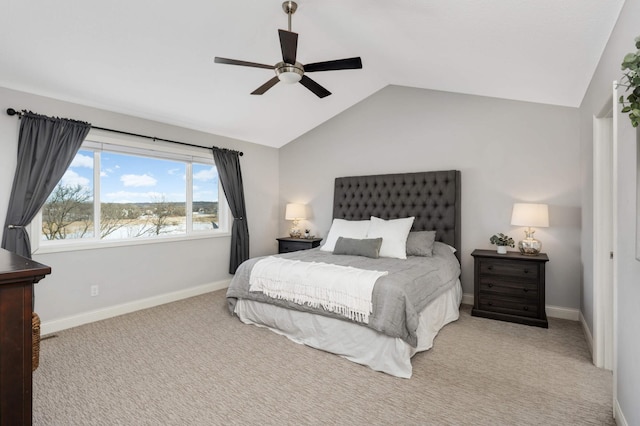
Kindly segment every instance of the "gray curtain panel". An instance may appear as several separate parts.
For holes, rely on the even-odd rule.
[[[12,188],[2,240],[2,247],[25,257],[31,258],[31,248],[28,234],[25,228],[34,218],[69,166],[91,128],[91,124],[74,120],[54,118],[23,111],[20,124],[17,165]]]
[[[240,264],[249,258],[249,236],[245,204],[244,192],[239,157],[239,152],[230,150],[216,148],[212,148],[213,155],[224,192],[234,218],[232,227],[231,242],[229,273],[234,274]]]

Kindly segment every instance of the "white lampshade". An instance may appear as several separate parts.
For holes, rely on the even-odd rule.
[[[511,225],[517,226],[538,227],[548,227],[549,225],[548,205],[544,204],[518,203],[514,203],[512,214]]]
[[[285,216],[285,220],[297,220],[306,219],[306,205],[300,204],[290,203],[286,205]]]

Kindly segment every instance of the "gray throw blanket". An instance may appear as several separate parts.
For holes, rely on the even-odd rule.
[[[419,314],[429,303],[454,286],[460,274],[460,266],[455,256],[447,245],[435,242],[432,257],[422,257],[410,256],[405,260],[389,258],[373,259],[359,256],[337,255],[316,249],[277,255],[284,258],[304,261],[329,263],[368,270],[389,271],[388,275],[379,278],[375,284],[372,297],[373,311],[369,318],[369,324],[361,324],[391,337],[401,338],[414,347],[418,345],[416,331],[418,326]],[[249,279],[252,267],[260,258],[254,258],[246,261],[239,267],[227,291],[227,300],[232,314],[238,299],[247,299],[297,310],[318,314],[350,321],[346,318],[328,311],[269,297],[260,292],[249,292]]]

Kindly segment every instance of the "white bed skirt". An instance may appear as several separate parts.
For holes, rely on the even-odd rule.
[[[430,349],[439,330],[447,324],[459,318],[459,308],[462,297],[462,289],[459,279],[452,289],[443,294],[429,304],[421,313],[417,332],[418,338],[418,347],[414,348],[401,339],[390,337],[369,328],[342,320],[288,309],[264,303],[246,300],[238,300],[234,311],[242,322],[268,328],[274,332],[285,336],[296,343],[303,344],[339,355],[349,360],[397,377],[410,378],[412,373],[411,357],[416,353]]]

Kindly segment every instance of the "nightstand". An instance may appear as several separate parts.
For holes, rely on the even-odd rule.
[[[323,238],[299,238],[283,237],[281,238],[277,238],[279,244],[279,248],[278,253],[285,253],[314,248],[319,246]]]
[[[524,255],[518,252],[509,252],[505,254],[498,254],[493,250],[476,250],[471,254],[474,258],[474,306],[472,310],[472,316],[482,317],[548,328],[548,323],[545,310],[545,264],[550,260],[544,252],[537,255]]]

